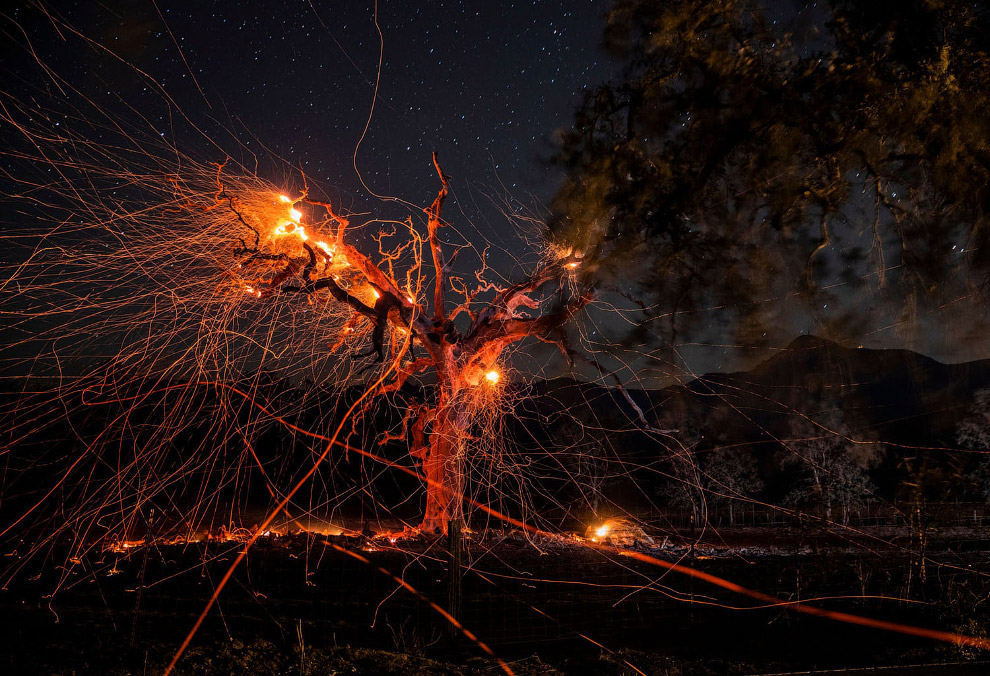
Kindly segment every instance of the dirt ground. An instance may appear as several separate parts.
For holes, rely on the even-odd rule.
[[[979,651],[793,613],[784,605],[770,607],[693,578],[630,559],[614,548],[589,549],[573,538],[530,538],[518,532],[477,535],[467,543],[459,620],[515,674],[758,674],[916,664],[957,663],[938,672],[884,671],[889,675],[989,673],[973,669],[987,656]],[[458,674],[464,676],[505,673],[499,662],[464,634],[453,630],[431,603],[446,606],[449,573],[443,541],[424,538],[412,541],[303,535],[261,539],[232,578],[178,666],[176,674]],[[0,674],[158,674],[171,658],[242,546],[237,541],[141,546],[118,552],[96,552],[67,565],[51,565],[36,579],[22,578],[0,594]],[[774,595],[783,602],[799,601],[863,616],[967,634],[986,635],[990,564],[980,533],[948,534],[922,559],[896,533],[814,534],[788,539],[746,528],[707,534],[694,545],[677,537],[632,544],[633,549]]]

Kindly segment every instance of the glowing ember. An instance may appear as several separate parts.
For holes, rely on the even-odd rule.
[[[567,264],[567,267],[573,269],[577,268],[580,265],[576,262],[571,262]]]
[[[373,289],[372,290],[373,295],[376,300],[381,298],[380,294],[377,290]]]
[[[282,236],[290,234],[298,235],[301,241],[305,242],[309,239],[307,234],[306,234],[304,226],[294,223],[289,220],[274,228],[273,234],[277,236]]]
[[[604,524],[598,528],[595,532],[598,537],[604,537],[608,534],[609,530],[608,524]]]
[[[500,376],[498,372],[494,370],[488,372],[485,376],[487,380],[494,384],[498,382]]]
[[[301,220],[302,214],[300,211],[292,207],[289,212],[290,218],[292,221],[297,223]]]
[[[291,199],[284,195],[279,195],[279,200],[284,203],[292,203]]]

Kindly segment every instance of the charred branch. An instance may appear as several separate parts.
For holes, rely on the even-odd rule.
[[[411,376],[424,371],[434,365],[433,359],[429,358],[418,358],[406,364],[397,371],[396,376],[391,382],[383,384],[379,390],[379,394],[385,394],[398,391],[402,388]]]
[[[362,315],[372,320],[376,319],[377,314],[375,309],[367,305],[358,298],[349,293],[335,280],[331,277],[310,281],[300,285],[284,284],[276,290],[282,293],[298,293],[310,295],[326,288],[336,300],[349,306]]]
[[[260,250],[248,247],[241,237],[237,239],[242,245],[234,248],[233,253],[235,257],[249,255],[243,262],[244,265],[257,261],[286,261],[290,258],[284,253],[272,254],[260,251]]]
[[[522,305],[535,310],[540,304],[529,296],[537,292],[547,284],[556,281],[559,285],[568,271],[568,262],[559,262],[548,266],[528,279],[511,286],[499,294],[491,304],[477,315],[466,334],[466,340],[473,342],[483,341],[492,336],[516,336],[523,337],[536,334],[545,335],[552,332],[567,322],[594,298],[594,288],[589,288],[583,293],[562,304],[563,306],[559,311],[531,319],[518,317],[517,308]]]
[[[317,265],[317,259],[315,251],[308,243],[305,242],[301,243],[309,255],[309,258],[302,272],[302,279],[307,282],[310,281],[311,276]]]
[[[342,244],[345,233],[350,220],[336,212],[331,204],[327,202],[305,198],[302,201],[314,206],[319,206],[325,209],[330,219],[337,222],[338,225],[335,239],[338,245]]]
[[[229,210],[234,214],[238,221],[253,233],[255,242],[252,250],[257,251],[260,243],[260,235],[259,231],[248,223],[238,209],[234,206],[234,197],[228,194],[225,187],[220,177],[221,173],[227,162],[217,164],[217,179],[218,191],[215,196],[216,202],[226,201]],[[244,249],[248,249],[245,244]],[[244,245],[243,239],[241,244]]]
[[[428,237],[436,274],[434,289],[434,317],[436,322],[441,322],[445,319],[444,296],[447,275],[449,270],[443,259],[443,254],[437,232],[441,226],[442,208],[449,192],[449,186],[448,179],[439,165],[437,153],[433,151],[432,158],[441,182],[441,187],[431,206],[425,210],[428,218]]]
[[[384,346],[385,330],[389,321],[389,313],[392,308],[401,308],[401,303],[392,294],[386,293],[382,293],[375,304],[373,322],[372,345],[367,352],[357,354],[361,357],[377,355],[376,363],[384,361]]]

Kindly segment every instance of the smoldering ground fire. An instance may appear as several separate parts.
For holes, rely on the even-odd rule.
[[[979,357],[979,321],[956,322],[982,299],[985,151],[984,96],[985,18],[969,4],[755,6],[745,2],[653,3],[619,0],[610,6],[600,67],[555,74],[552,57],[524,58],[516,35],[543,28],[550,54],[587,54],[594,39],[568,37],[592,20],[560,5],[538,21],[519,19],[520,6],[501,6],[487,40],[473,32],[481,20],[407,5],[356,9],[310,2],[264,19],[264,46],[249,4],[207,14],[156,5],[83,9],[30,3],[1,18],[12,55],[0,67],[2,274],[0,541],[8,656],[15,670],[57,673],[73,663],[58,648],[86,650],[88,663],[126,659],[121,672],[204,670],[300,673],[388,669],[382,660],[404,660],[404,671],[545,673],[755,672],[947,660],[985,654],[986,394],[990,371]],[[525,148],[558,125],[549,165],[524,173]],[[918,354],[949,342],[960,363],[944,364]],[[469,653],[485,664],[413,664],[422,655],[451,661]],[[83,647],[70,630],[92,624],[95,638]],[[569,86],[563,108],[554,86]]]

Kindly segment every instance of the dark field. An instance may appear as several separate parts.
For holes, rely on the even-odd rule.
[[[668,572],[607,550],[589,550],[575,541],[508,534],[477,536],[467,544],[462,623],[519,674],[636,674],[634,667],[647,674],[756,674],[901,665],[952,665],[876,671],[889,675],[989,673],[980,651],[797,614],[785,607],[753,608],[758,603],[676,572]],[[178,674],[501,674],[499,666],[463,635],[452,635],[446,621],[424,599],[445,605],[448,575],[443,541],[409,541],[301,535],[260,540],[226,589],[177,668]],[[106,552],[3,592],[0,672],[12,674],[159,674],[195,621],[241,545],[231,542],[139,547],[122,554]],[[862,533],[854,543],[843,537],[735,528],[705,539],[698,548],[637,546],[641,551],[777,596],[783,602],[802,601],[863,616],[974,635],[985,635],[990,566],[981,533],[973,531],[935,542],[924,561],[905,550],[889,532]],[[377,567],[401,577],[421,594],[410,593]],[[55,598],[42,598],[64,576]],[[368,558],[369,564],[333,547]]]

